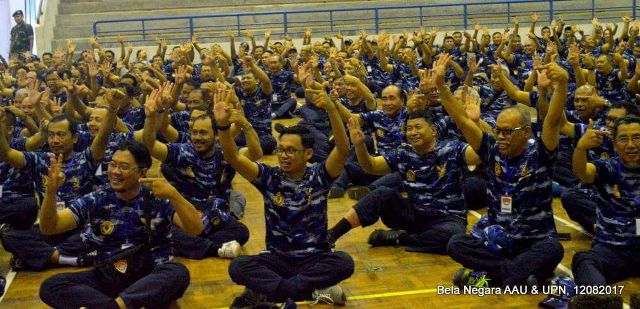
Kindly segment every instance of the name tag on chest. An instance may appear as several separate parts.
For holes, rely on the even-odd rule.
[[[504,214],[512,214],[512,197],[510,196],[502,196],[500,201],[501,203],[501,213]]]

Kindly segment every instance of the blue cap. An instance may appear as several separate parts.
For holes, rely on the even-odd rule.
[[[20,16],[24,16],[24,14],[22,10],[18,10],[14,12],[12,16],[14,17],[20,15]]]

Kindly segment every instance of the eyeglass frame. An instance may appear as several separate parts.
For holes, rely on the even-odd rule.
[[[503,136],[508,137],[512,136],[513,133],[527,128],[531,126],[529,125],[525,125],[511,129],[501,129],[496,127],[494,130],[496,137],[502,132]]]

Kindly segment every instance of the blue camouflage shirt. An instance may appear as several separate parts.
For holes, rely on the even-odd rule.
[[[0,162],[0,185],[2,189],[0,193],[0,201],[5,205],[17,199],[34,196],[34,184],[36,180],[28,170],[15,168],[4,162]],[[26,137],[22,137],[20,138],[13,138],[10,144],[10,147],[19,151],[24,151],[25,149]],[[38,178],[37,181],[41,181]]]
[[[390,150],[397,149],[402,143],[406,142],[406,138],[404,132],[405,125],[408,117],[407,109],[403,107],[397,115],[390,117],[381,110],[372,111],[360,114],[363,124],[363,128],[375,133],[378,153],[383,153]]]
[[[146,243],[148,239],[148,235],[145,229],[143,197],[139,195],[133,201],[123,201],[118,199],[114,191],[109,187],[102,191],[93,192],[70,202],[68,207],[73,214],[78,226],[84,228],[81,233],[81,239],[85,242],[98,250],[98,260],[103,260],[120,251],[125,246]],[[156,200],[150,210],[152,238],[152,257],[157,264],[171,261],[173,256],[171,228],[175,211],[171,206],[168,200]]]
[[[334,179],[329,175],[323,162],[307,167],[305,174],[300,180],[293,180],[289,178],[278,168],[259,163],[259,175],[252,183],[263,195],[264,199],[266,230],[266,244],[269,251],[287,256],[304,258],[315,254],[329,251],[330,247],[327,241],[327,193]]]
[[[272,100],[276,97],[276,102],[281,103],[291,98],[291,89],[294,82],[294,73],[290,71],[281,70],[280,75],[275,75],[270,72],[268,74],[272,84],[273,90],[272,96]]]
[[[270,95],[266,95],[259,86],[253,94],[247,94],[241,88],[236,88],[236,93],[243,107],[245,116],[252,125],[259,136],[267,135],[271,135],[271,106],[272,98]]]
[[[640,216],[640,170],[626,168],[622,163],[620,158],[611,158],[613,159],[591,161],[596,166],[597,176],[593,184],[597,192],[596,228],[593,243],[636,248],[640,248],[640,234],[636,229],[636,221]]]
[[[523,154],[515,158],[508,158],[498,152],[498,147],[495,139],[484,132],[478,154],[487,168],[488,176],[487,187],[490,225],[499,224],[506,230],[513,239],[537,239],[555,236],[555,226],[551,204],[551,171],[556,152],[549,152],[539,139],[531,139]],[[512,213],[502,213],[501,208],[501,199],[505,196],[511,197],[512,203]]]
[[[401,197],[408,200],[419,215],[426,216],[442,216],[455,215],[466,220],[466,209],[462,193],[461,181],[465,164],[465,151],[468,145],[462,142],[448,141],[437,141],[434,150],[422,156],[418,155],[412,146],[404,144],[397,149],[386,152],[383,156],[391,170],[400,174],[402,178],[402,188]]]

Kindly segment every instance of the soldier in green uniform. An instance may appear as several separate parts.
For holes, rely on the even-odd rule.
[[[10,48],[10,56],[16,56],[24,52],[31,52],[33,47],[33,43],[34,33],[32,26],[24,22],[24,15],[22,10],[17,10],[13,15],[16,25],[11,29]]]

